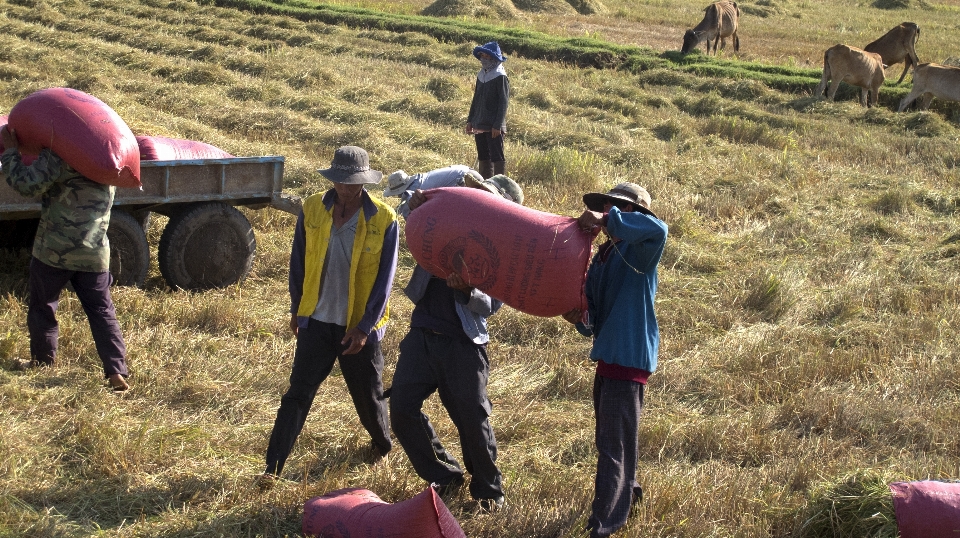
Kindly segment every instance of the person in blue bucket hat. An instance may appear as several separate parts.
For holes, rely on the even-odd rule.
[[[478,158],[477,169],[485,180],[497,174],[506,174],[506,161],[504,153],[504,134],[506,130],[506,116],[510,91],[509,79],[503,66],[506,56],[502,54],[499,44],[495,40],[474,48],[473,54],[482,64],[477,76],[475,89],[466,125],[465,131],[475,136]]]

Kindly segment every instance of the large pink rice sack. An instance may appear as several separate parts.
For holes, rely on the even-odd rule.
[[[136,136],[141,160],[179,160],[232,158],[232,155],[212,145],[197,141],[153,136]]]
[[[575,219],[526,208],[485,191],[468,188],[441,188],[425,191],[428,200],[409,214],[405,229],[406,241],[415,260],[432,274],[444,278],[451,273],[458,273],[467,283],[518,310],[532,315],[548,317],[560,315],[573,309],[587,310],[583,291],[586,271],[591,256],[593,236],[580,230]]]
[[[38,154],[42,148],[49,148],[71,166],[86,177],[97,182],[122,187],[140,187],[140,155],[135,137],[123,120],[108,106],[95,97],[80,91],[67,88],[47,88],[33,93],[16,104],[9,113],[9,124],[19,138],[21,154]]]
[[[889,485],[893,496],[895,514],[901,538],[923,538],[956,537],[960,536],[960,483],[949,483],[934,481],[921,481],[917,482],[897,482]]]
[[[371,491],[357,488],[340,489],[306,501],[301,531],[306,535],[327,538],[466,538],[464,533],[456,520],[432,488],[428,487],[425,491],[410,499],[394,504],[386,503]]]

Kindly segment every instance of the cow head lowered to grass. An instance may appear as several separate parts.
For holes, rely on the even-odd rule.
[[[695,27],[685,32],[681,52],[688,53],[695,49],[698,44],[705,41],[708,55],[711,50],[711,41],[714,54],[716,54],[718,43],[721,50],[725,47],[726,38],[731,36],[735,52],[739,52],[739,39],[737,34],[740,12],[736,2],[726,1],[726,0],[709,5],[704,11],[705,15],[701,22]]]

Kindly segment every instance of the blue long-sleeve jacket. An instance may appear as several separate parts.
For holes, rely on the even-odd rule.
[[[654,308],[657,285],[657,266],[662,255],[668,232],[667,225],[655,217],[639,212],[622,212],[614,206],[608,214],[606,227],[609,233],[620,240],[611,245],[605,258],[603,247],[595,256],[588,271],[585,291],[588,303],[587,322],[576,325],[579,331],[594,338],[590,359],[652,372],[656,370],[659,341],[659,331]]]

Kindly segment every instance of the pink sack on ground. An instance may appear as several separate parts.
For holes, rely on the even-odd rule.
[[[415,260],[430,273],[443,278],[457,272],[467,283],[518,310],[532,315],[548,317],[561,315],[573,309],[587,310],[583,291],[586,271],[591,256],[593,236],[580,230],[575,219],[526,208],[485,191],[469,188],[443,188],[425,191],[428,200],[411,213],[406,221],[405,235],[408,246]]]
[[[920,481],[918,482],[897,482],[889,485],[893,498],[896,519],[901,538],[932,538],[960,536],[960,483],[952,483],[933,481]]]
[[[27,155],[21,154],[21,162],[24,164],[29,166],[32,162],[36,160],[37,155]],[[8,116],[4,115],[0,117],[0,129],[7,125],[8,121]],[[0,155],[5,151],[4,145],[0,139]]]
[[[212,145],[197,141],[153,136],[137,136],[136,138],[139,148],[141,160],[183,160],[232,158],[232,155]]]
[[[21,154],[38,154],[42,148],[49,148],[62,159],[84,176],[97,182],[122,187],[140,187],[140,156],[136,140],[130,129],[112,109],[95,97],[80,91],[67,88],[47,88],[33,93],[16,104],[9,114],[9,126],[15,130],[21,145]]]
[[[465,534],[454,517],[432,488],[428,487],[425,491],[410,499],[394,504],[386,503],[371,491],[357,488],[340,489],[311,499],[305,503],[301,531],[306,535],[327,538],[378,538],[386,536],[393,538],[465,538]]]

